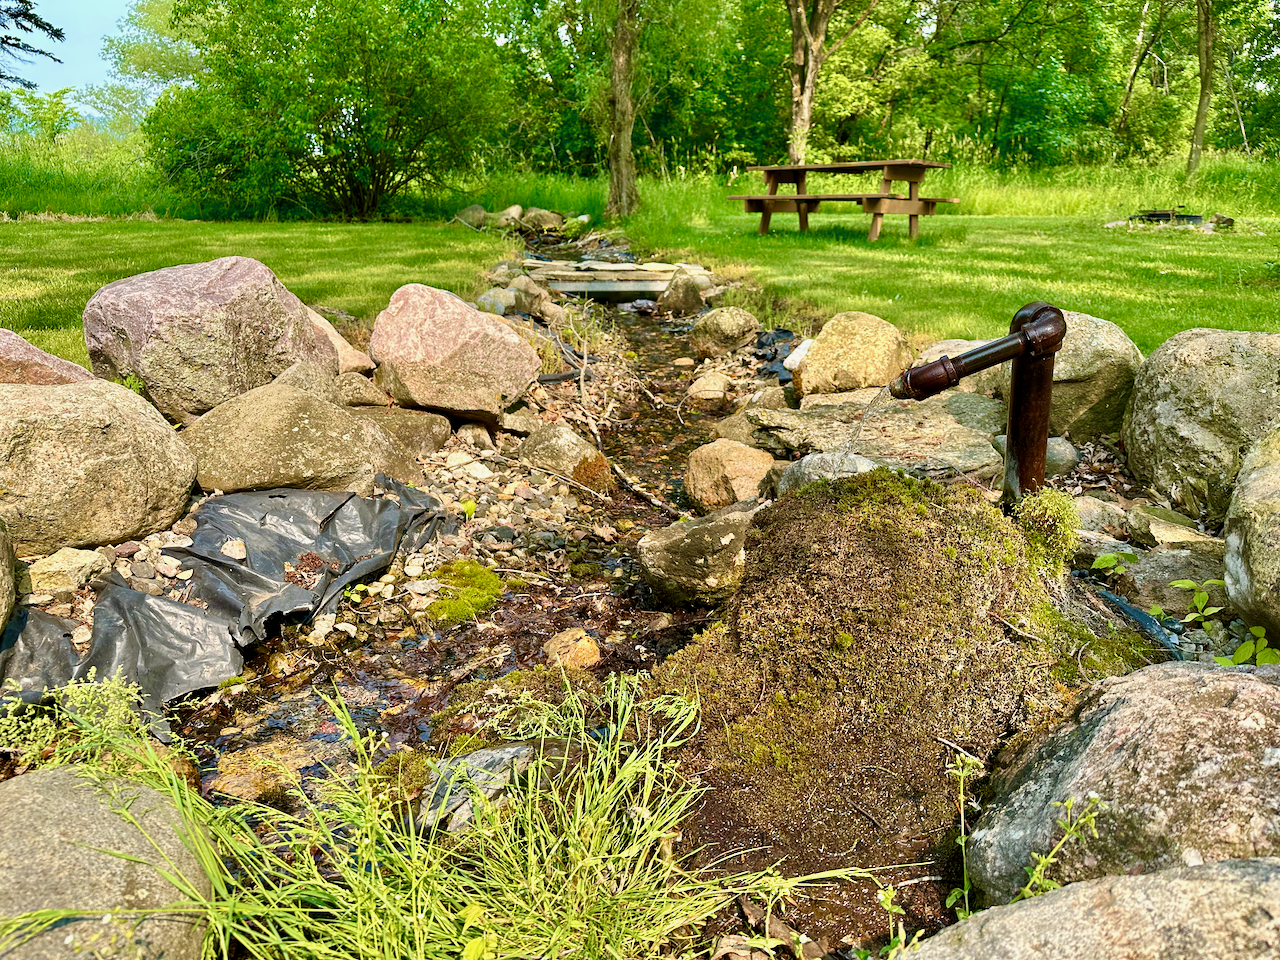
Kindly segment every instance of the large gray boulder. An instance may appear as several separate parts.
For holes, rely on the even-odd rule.
[[[925,940],[916,951],[907,954],[915,960],[1139,960],[1264,960],[1280,955],[1280,860],[1268,857],[1175,868],[1140,876],[1112,876],[1071,885],[1013,905],[983,910]]]
[[[201,955],[204,927],[190,917],[165,912],[165,908],[191,898],[165,875],[180,877],[203,898],[211,895],[210,880],[185,840],[195,826],[184,820],[169,798],[149,787],[112,777],[97,786],[73,766],[27,772],[0,785],[0,915],[7,918],[37,910],[64,909],[83,911],[83,917],[63,921],[26,943],[5,952],[6,960],[81,960],[89,956],[105,960],[197,960]]]
[[[801,410],[748,408],[745,417],[755,428],[752,435],[754,444],[782,456],[835,451],[855,453],[894,468],[920,470],[941,474],[963,473],[989,477],[1000,471],[1002,461],[991,440],[1004,424],[1003,406],[997,401],[977,394],[948,391],[921,402],[891,400],[872,388],[847,393],[804,397]]]
[[[338,373],[338,352],[312,320],[312,312],[286,289],[267,266],[248,257],[226,257],[208,262],[170,267],[119,280],[100,289],[89,301],[83,314],[85,339],[95,375],[109,380],[138,376],[145,385],[148,397],[167,418],[185,425],[227,400],[265,384],[300,359],[314,361]]]
[[[700,512],[706,513],[749,499],[769,496],[770,478],[774,468],[774,458],[767,452],[728,439],[718,439],[691,451],[685,476],[685,492]]]
[[[711,310],[699,316],[690,330],[690,343],[696,356],[701,359],[730,353],[755,341],[760,325],[754,316],[742,308],[730,306]]]
[[[568,478],[599,493],[606,493],[613,485],[609,462],[596,448],[563,423],[552,423],[538,428],[521,443],[518,452],[519,459],[533,467]]]
[[[402,405],[444,411],[464,418],[495,422],[503,409],[523,395],[542,365],[535,350],[499,318],[478,311],[451,293],[420,284],[408,284],[395,291],[388,306],[376,319],[368,354],[379,364],[374,381]]]
[[[373,431],[375,467],[402,482],[418,484],[423,478],[423,468],[419,461],[428,457],[443,447],[451,435],[451,426],[447,418],[430,412],[382,406],[375,407],[355,406],[346,409],[349,414],[364,422]],[[378,448],[382,449],[382,459],[378,459]],[[384,436],[385,440],[375,441]]]
[[[156,409],[132,391],[113,383],[95,380],[56,386],[0,385],[0,503],[0,518],[5,521],[18,554],[50,553],[64,546],[95,546],[139,538],[170,527],[184,511],[195,474],[195,458]]]
[[[802,395],[835,393],[886,385],[910,365],[913,355],[904,335],[895,326],[880,318],[863,312],[847,312],[834,315],[823,327],[794,371],[794,382],[797,393]]]
[[[1127,402],[1132,392],[1135,377],[1143,361],[1140,350],[1117,324],[1082,313],[1064,311],[1068,331],[1061,348],[1054,356],[1053,392],[1050,416],[1050,434],[1059,436],[1069,434],[1073,442],[1079,443],[1102,434],[1116,434],[1121,430]],[[999,396],[1008,399],[1011,364],[1007,363],[969,378],[978,389],[991,389]]]
[[[830,451],[810,454],[788,465],[777,482],[777,494],[781,496],[820,480],[833,480],[875,470],[883,465],[846,449],[837,449]]]
[[[1273,645],[1280,646],[1280,426],[1276,426],[1253,446],[1244,460],[1228,510],[1224,532],[1226,544],[1225,577],[1228,592],[1233,604],[1250,623],[1264,626]]]
[[[730,597],[741,582],[746,560],[746,535],[758,502],[746,501],[691,521],[681,522],[648,533],[637,544],[637,553],[645,580],[660,600],[675,605],[702,605],[722,602]]]
[[[1269,431],[1280,415],[1280,334],[1200,329],[1191,329],[1175,335],[1154,351],[1138,372],[1124,421],[1124,436],[1129,466],[1135,477],[1180,505],[1193,516],[1205,515],[1214,523],[1226,515],[1237,474],[1250,446]]]
[[[51,385],[80,382],[92,379],[92,375],[82,367],[47,353],[31,344],[13,331],[0,328],[0,382],[30,385]]]
[[[225,403],[206,414],[180,434],[196,457],[200,488],[227,492],[287,487],[318,490],[349,491],[370,496],[385,440],[371,437],[363,422],[346,409],[327,402],[312,393],[291,386],[272,384],[251,391]]]
[[[1073,799],[1077,815],[1091,796],[1100,799],[1096,837],[1090,832],[1061,849],[1053,878],[1065,883],[1112,874],[1134,874],[1211,861],[1280,854],[1280,790],[1274,732],[1280,729],[1280,667],[1226,669],[1197,663],[1164,663],[1100,682],[1088,692],[1072,721],[1035,747],[1024,749],[1020,761],[995,779],[996,794],[974,828],[968,847],[970,877],[994,902],[1006,902],[1024,885],[1032,853],[1046,854],[1062,834],[1056,822],[1064,815],[1054,803]]]

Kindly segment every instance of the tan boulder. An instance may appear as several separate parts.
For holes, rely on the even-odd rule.
[[[904,335],[894,326],[881,318],[862,312],[848,312],[835,315],[826,323],[807,351],[794,373],[795,389],[800,395],[843,392],[868,387],[880,387],[888,383],[911,364],[912,352]]]
[[[699,359],[713,357],[730,353],[753,342],[760,327],[758,320],[751,314],[742,308],[730,306],[710,310],[698,317],[689,333],[690,344]]]
[[[694,450],[690,455],[685,477],[685,492],[701,512],[708,513],[738,502],[765,495],[761,487],[767,487],[775,462],[771,454],[732,440],[718,439]]]
[[[557,633],[545,643],[543,649],[550,663],[572,669],[589,669],[597,665],[603,657],[595,640],[582,627],[573,627]]]
[[[354,348],[334,327],[330,321],[308,306],[307,311],[312,323],[334,347],[337,353],[339,374],[353,373],[365,373],[373,370],[375,365],[367,354]]]
[[[1228,510],[1224,532],[1226,542],[1225,579],[1231,600],[1249,623],[1265,626],[1272,646],[1280,647],[1280,425],[1252,446],[1243,463]]]

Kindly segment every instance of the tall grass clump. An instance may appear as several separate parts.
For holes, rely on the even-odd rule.
[[[617,959],[693,954],[697,926],[745,892],[775,904],[807,881],[784,881],[770,873],[726,876],[686,872],[672,853],[672,840],[701,791],[678,772],[672,753],[696,727],[696,705],[678,697],[642,698],[640,680],[611,678],[599,698],[574,690],[560,707],[529,701],[515,703],[503,723],[507,734],[533,741],[567,741],[571,764],[536,761],[498,805],[473,792],[474,824],[462,835],[433,834],[417,826],[372,767],[380,742],[376,734],[362,735],[341,703],[330,703],[355,752],[359,773],[351,783],[334,780],[315,785],[319,799],[309,799],[298,784],[296,814],[249,802],[220,809],[190,790],[135,728],[112,752],[132,758],[144,779],[171,796],[189,826],[188,842],[212,882],[212,896],[202,896],[193,882],[170,872],[176,899],[163,913],[189,915],[207,924],[205,957],[241,956],[266,960],[384,960],[531,957]],[[71,910],[48,910],[0,920],[0,952],[81,913]],[[73,717],[70,738],[100,735],[87,718]]]

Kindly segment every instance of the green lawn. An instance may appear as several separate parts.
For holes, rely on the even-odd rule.
[[[755,235],[758,218],[723,200],[726,190],[704,183],[649,189],[647,209],[626,225],[635,243],[668,256],[695,260],[762,285],[763,295],[736,297],[770,325],[792,325],[843,310],[870,311],[923,338],[996,336],[1004,332],[1016,308],[1038,299],[1117,322],[1146,353],[1179,330],[1200,326],[1280,332],[1280,218],[1239,220],[1234,231],[1208,235],[1192,231],[1104,229],[1100,216],[999,217],[958,214],[922,219],[922,239],[907,240],[905,217],[890,217],[880,242],[866,243],[867,217],[854,208],[824,210],[813,216],[811,232],[799,234],[794,216],[776,215],[774,230],[765,238]],[[338,308],[370,322],[400,284],[418,281],[471,296],[484,287],[477,273],[511,251],[505,239],[445,223],[382,224],[232,223],[118,220],[102,222],[21,221],[0,223],[0,323],[57,355],[87,364],[79,324],[84,305],[99,287],[114,280],[164,266],[238,254],[262,259],[303,301]]]
[[[775,214],[769,236],[757,237],[758,214],[745,214],[724,201],[684,206],[691,213],[680,221],[663,211],[678,204],[659,200],[652,211],[641,213],[629,227],[629,235],[671,257],[693,259],[736,275],[747,273],[767,295],[742,305],[762,307],[770,325],[794,325],[815,307],[819,316],[850,309],[870,312],[929,339],[990,337],[1004,334],[1015,311],[1026,302],[1042,300],[1119,323],[1146,354],[1179,330],[1202,327],[1280,332],[1280,217],[1239,220],[1233,230],[1209,235],[1192,230],[1103,228],[1103,216],[978,216],[959,214],[922,218],[920,241],[908,240],[906,217],[886,217],[885,232],[875,245],[865,241],[870,218],[853,205],[830,205],[810,217],[811,231],[799,234],[795,214]]]
[[[302,301],[336,308],[371,322],[401,284],[419,282],[471,296],[483,289],[478,273],[509,253],[509,243],[499,236],[479,234],[458,224],[320,224],[118,220],[102,222],[23,221],[0,222],[0,326],[14,330],[41,348],[87,366],[88,360],[81,329],[83,307],[98,288],[117,279],[171,265],[198,262],[232,254],[263,260]]]

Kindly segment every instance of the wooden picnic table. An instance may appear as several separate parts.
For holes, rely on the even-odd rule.
[[[953,198],[925,198],[920,196],[920,187],[929,169],[950,168],[951,164],[915,159],[892,159],[840,163],[760,166],[747,167],[747,171],[761,171],[764,176],[768,193],[761,195],[735,195],[727,199],[744,201],[744,211],[761,213],[759,234],[767,234],[773,212],[798,212],[800,231],[808,231],[808,214],[817,210],[822,201],[860,202],[863,211],[873,214],[868,239],[873,242],[879,238],[884,214],[905,214],[909,216],[909,234],[913,239],[919,236],[919,216],[933,216],[937,204],[959,202]],[[877,169],[883,171],[879,193],[811,194],[805,192],[808,173],[863,174]],[[796,194],[778,194],[778,186],[783,183],[796,184]],[[906,195],[892,192],[894,181],[905,181],[908,186]]]

